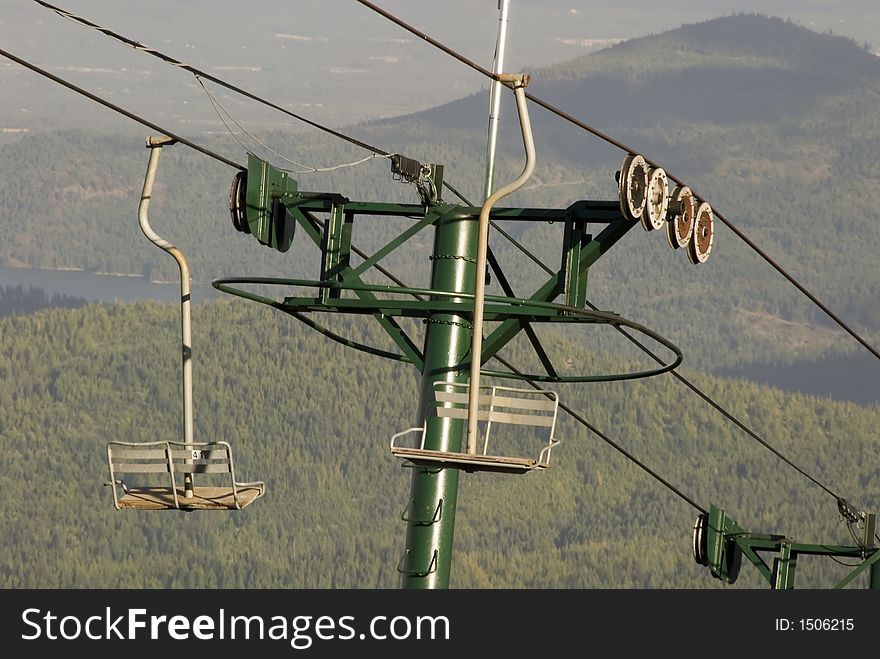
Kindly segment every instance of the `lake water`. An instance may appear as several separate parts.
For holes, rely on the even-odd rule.
[[[49,296],[57,294],[83,298],[90,302],[102,302],[152,300],[179,304],[180,290],[179,282],[171,283],[157,283],[146,280],[141,276],[128,276],[106,275],[90,272],[70,270],[50,270],[0,267],[0,287],[21,285],[26,289],[30,287],[44,289]],[[212,288],[209,284],[192,284],[192,298],[193,304],[224,296],[224,294]]]
[[[737,377],[776,387],[785,391],[796,392],[834,400],[849,401],[864,405],[880,403],[880,364],[867,350],[860,353],[848,355],[836,355],[816,360],[796,362],[785,366],[760,363],[747,365],[737,369],[719,369],[715,374],[724,377]]]

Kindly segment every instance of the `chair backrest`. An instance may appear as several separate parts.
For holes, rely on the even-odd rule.
[[[108,457],[111,473],[176,473],[233,474],[234,470],[230,446],[225,442],[192,444],[188,446],[180,442],[159,441],[142,443],[110,442],[107,447]]]
[[[117,492],[117,484],[124,492],[125,507],[149,509],[175,508],[180,509],[232,508],[241,509],[265,493],[265,485],[262,481],[236,482],[231,446],[226,442],[198,443],[187,444],[170,441],[144,443],[110,442],[107,446],[107,453],[115,508],[120,509],[121,500]],[[177,474],[219,474],[224,484],[206,482],[201,478],[189,488],[188,484],[177,485]],[[131,473],[153,474],[160,482],[128,484],[118,475]],[[178,491],[185,492],[186,505],[178,495]]]
[[[548,390],[520,389],[503,386],[481,386],[478,401],[478,421],[486,422],[483,446],[483,455],[487,454],[490,435],[493,424],[508,424],[544,427],[549,429],[548,444],[552,445],[555,441],[554,434],[558,410],[558,397],[556,393]],[[468,419],[469,390],[471,385],[465,383],[450,383],[441,381],[434,383],[436,412],[439,417],[461,419]]]

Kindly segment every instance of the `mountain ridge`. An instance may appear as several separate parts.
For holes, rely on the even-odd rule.
[[[531,93],[564,108],[581,107],[576,116],[590,115],[591,119],[621,125],[644,124],[660,114],[693,120],[719,119],[717,111],[725,102],[738,104],[719,118],[731,121],[746,108],[749,117],[760,118],[762,109],[774,116],[783,116],[811,97],[845,92],[860,84],[870,83],[880,88],[880,59],[847,37],[817,33],[779,18],[758,14],[740,14],[682,26],[664,33],[628,40],[577,58],[532,72]],[[485,93],[477,93],[410,115],[367,122],[363,125],[393,125],[427,120],[434,125],[483,126],[486,113]],[[510,101],[502,114],[507,117],[516,116]],[[755,89],[748,100],[740,91],[747,85]],[[615,103],[602,103],[602,97],[615,99]],[[590,99],[585,113],[582,98]],[[671,104],[663,95],[681,101]]]
[[[871,53],[869,44],[860,47],[853,39],[828,33],[822,34],[778,17],[755,13],[741,13],[689,24],[658,34],[627,40],[604,49],[534,72],[540,76],[569,76],[591,72],[595,65],[621,53],[633,54],[660,53],[661,57],[656,57],[658,70],[661,65],[660,58],[675,65],[689,60],[683,56],[699,56],[707,62],[722,60],[728,65],[751,67],[758,65],[803,68],[825,73],[832,72],[836,75],[862,75],[876,77],[880,68],[880,59]],[[844,64],[848,67],[843,71],[829,68],[832,61],[836,65]]]

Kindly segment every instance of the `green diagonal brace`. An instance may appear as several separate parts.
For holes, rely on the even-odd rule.
[[[772,570],[766,563],[753,549],[750,545],[747,539],[736,537],[734,539],[744,554],[758,570],[767,581],[767,582],[772,584]]]
[[[313,223],[313,218],[309,215],[305,213],[294,205],[287,205],[287,212],[294,218],[316,245],[320,248],[322,241],[322,234]]]
[[[425,227],[433,224],[437,218],[436,214],[431,213],[423,219],[410,227],[403,232],[351,271],[358,277],[371,268],[383,258],[419,232]]]
[[[422,353],[406,333],[393,318],[384,314],[378,313],[373,316],[414,366],[421,371],[424,362]],[[351,269],[346,269],[341,275],[341,280],[350,283],[363,284],[362,280],[352,273]],[[376,297],[372,292],[361,290],[354,290],[357,296],[372,302],[379,303]]]
[[[394,319],[382,314],[374,314],[374,317],[410,361],[417,368],[421,371],[423,364],[423,355],[410,338]],[[310,215],[303,212],[294,205],[290,205],[287,210],[303,228],[316,245],[320,247],[323,242],[323,235],[314,224]],[[348,283],[364,284],[356,271],[348,267],[339,274],[339,279]],[[356,294],[360,299],[377,302],[376,296],[370,292],[357,290]],[[421,222],[417,223],[419,230],[426,224],[433,223],[436,219],[437,215],[431,214]],[[402,239],[399,237],[390,243],[391,251],[411,236]]]
[[[526,323],[524,327],[525,332],[546,372],[552,378],[558,378],[558,374],[537,335],[530,323]],[[493,251],[489,248],[487,253],[488,261],[505,295],[510,298],[516,297],[513,289],[506,277]]]
[[[591,266],[635,225],[631,220],[619,219],[610,224],[582,249],[580,260],[579,271],[584,272]],[[523,326],[521,319],[511,319],[501,323],[482,343],[482,362],[484,363],[494,356],[511,340],[516,336]],[[548,302],[553,300],[563,292],[564,284],[560,272],[553,276],[528,299],[532,301]]]
[[[875,549],[872,555],[869,557],[860,565],[835,586],[834,589],[842,589],[866,569],[880,561],[880,550]]]
[[[388,317],[377,313],[374,317],[410,361],[416,368],[421,370],[423,367],[423,356],[420,350],[415,346],[410,338],[394,319]]]

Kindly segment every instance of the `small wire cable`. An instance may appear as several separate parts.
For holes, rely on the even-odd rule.
[[[328,172],[359,165],[376,158],[391,158],[373,152],[370,155],[352,162],[326,167],[315,167],[297,162],[276,151],[262,141],[246,128],[227,111],[216,97],[207,87],[199,75],[193,74],[199,84],[205,92],[215,112],[229,133],[245,151],[251,151],[230,126],[225,117],[230,121],[252,140],[277,157],[301,169],[295,170],[285,169],[284,171],[297,174],[306,173]]]
[[[857,567],[861,565],[861,563],[848,563],[841,560],[832,555],[828,554],[829,558],[830,558],[835,562],[841,565],[848,567]]]
[[[246,170],[243,166],[189,140],[102,98],[31,63],[14,55],[6,50],[0,49],[0,55],[81,95],[139,123],[150,128],[214,159],[239,170]]]

